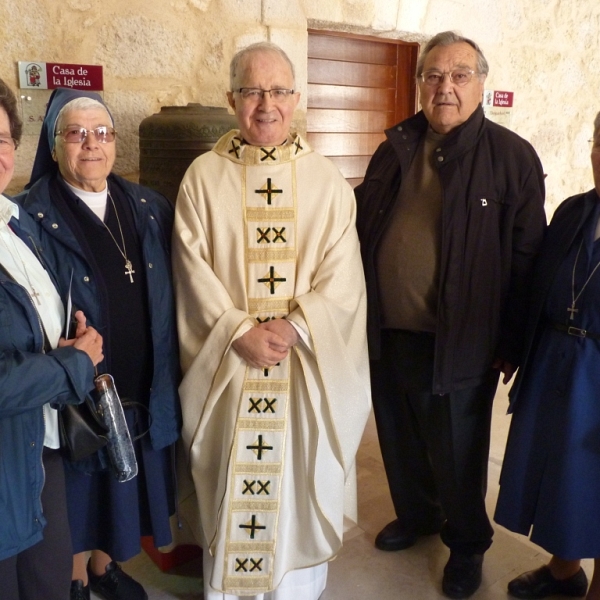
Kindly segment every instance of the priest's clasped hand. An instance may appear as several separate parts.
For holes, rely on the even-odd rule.
[[[260,369],[273,366],[287,357],[290,348],[298,341],[299,337],[294,327],[287,321],[283,319],[275,319],[268,322],[262,323],[254,327],[232,343],[233,347],[240,356],[244,360],[252,367]]]
[[[299,335],[294,326],[288,321],[284,319],[272,319],[272,320],[259,324],[258,327],[276,334],[281,338],[282,338],[286,345],[286,350],[288,350],[297,343],[299,339]]]

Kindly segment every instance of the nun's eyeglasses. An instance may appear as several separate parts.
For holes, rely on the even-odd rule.
[[[98,143],[107,143],[114,142],[116,137],[116,131],[113,127],[100,126],[90,130],[80,127],[70,127],[64,130],[56,131],[56,136],[60,136],[66,143],[82,143],[92,133]]]

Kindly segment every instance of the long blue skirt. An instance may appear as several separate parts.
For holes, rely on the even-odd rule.
[[[513,531],[527,535],[531,532],[531,540],[553,554],[565,559],[600,558],[600,340],[576,337],[543,325],[531,363],[516,400],[500,481],[501,486],[495,516],[495,521]],[[571,305],[573,270],[577,264],[575,290],[579,291],[596,264],[600,261],[600,241],[593,243],[588,236],[589,227],[577,263],[575,257],[581,238],[577,240],[556,275],[545,309],[545,321],[552,323],[566,323],[600,335],[600,269],[595,272],[578,301],[574,320],[569,320],[568,309]]]
[[[89,474],[67,467],[65,471],[69,519],[74,553],[97,549],[104,551],[114,560],[125,561],[140,553],[140,536],[153,536],[155,546],[166,546],[172,541],[168,517],[175,513],[174,489],[171,464],[171,447],[156,451],[152,449],[149,434],[134,443],[138,465],[138,476],[125,483],[119,483],[109,470]],[[125,410],[131,431],[135,431],[130,420],[129,410]]]

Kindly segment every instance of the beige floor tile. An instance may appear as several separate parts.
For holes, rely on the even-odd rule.
[[[330,563],[328,586],[321,600],[436,600],[444,598],[441,592],[441,577],[449,552],[436,535],[423,538],[412,548],[401,552],[387,553],[374,548],[373,543],[377,532],[395,516],[388,490],[373,418],[370,418],[357,457],[358,505],[358,524],[347,528],[344,547],[337,559]],[[548,559],[547,554],[524,538],[497,526],[493,544],[485,556],[483,580],[480,590],[473,596],[473,600],[507,600],[506,585],[514,577],[524,571],[538,567]],[[151,600],[202,600],[202,582],[199,561],[178,568],[175,573],[162,574],[144,553],[124,564],[126,571],[143,583]],[[498,492],[498,481],[511,417],[506,415],[508,406],[507,387],[500,385],[494,404],[487,504],[489,513],[493,514]],[[586,572],[591,573],[591,561],[584,561]]]

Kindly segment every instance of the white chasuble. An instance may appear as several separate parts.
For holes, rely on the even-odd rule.
[[[183,437],[195,490],[182,500],[182,511],[199,513],[188,520],[196,525],[195,537],[210,556],[204,576],[211,589],[233,596],[259,596],[276,589],[290,572],[323,564],[337,554],[342,544],[344,481],[351,468],[370,407],[365,321],[365,290],[355,225],[355,205],[352,190],[331,162],[311,150],[306,141],[296,134],[283,146],[264,148],[244,144],[236,130],[219,139],[213,150],[195,160],[182,181],[176,207],[173,255],[183,378],[180,390],[183,413]],[[286,358],[271,368],[255,369],[245,363],[230,344],[261,321],[286,318],[299,330],[301,338]]]

